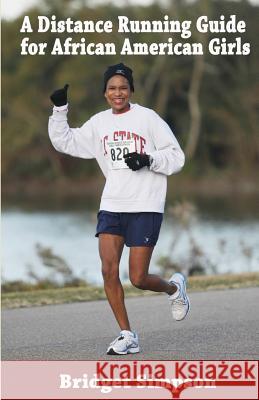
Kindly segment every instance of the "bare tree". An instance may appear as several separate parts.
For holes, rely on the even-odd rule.
[[[192,159],[196,151],[201,129],[201,113],[199,101],[199,96],[202,80],[204,69],[204,55],[194,57],[194,62],[191,79],[189,92],[188,93],[188,103],[190,115],[190,126],[189,130],[187,144],[186,142],[185,152],[187,159]]]

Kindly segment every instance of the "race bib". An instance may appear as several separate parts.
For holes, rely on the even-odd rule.
[[[106,143],[108,154],[109,159],[111,166],[112,169],[123,169],[128,168],[128,167],[124,160],[123,156],[128,153],[134,152],[135,150],[135,142],[133,138],[132,139],[119,141],[107,141]]]

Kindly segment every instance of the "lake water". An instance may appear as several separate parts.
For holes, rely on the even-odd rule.
[[[19,209],[5,209],[2,214],[2,277],[7,280],[14,280],[18,279],[29,280],[27,273],[29,267],[42,277],[46,275],[47,271],[37,254],[36,244],[52,249],[54,254],[62,257],[71,267],[75,275],[95,284],[101,284],[102,280],[98,250],[98,240],[94,237],[96,224],[95,213],[82,211],[64,211],[60,212],[52,211],[27,211]],[[207,261],[207,272],[211,274],[210,264],[214,264],[217,273],[259,271],[259,218],[241,218],[228,219],[207,214],[203,214],[191,227],[191,235],[195,243],[204,254],[202,259]],[[173,260],[183,264],[187,262],[190,243],[188,232],[172,224],[171,219],[165,215],[158,243],[154,252],[151,265],[151,272],[160,271],[157,262],[160,257],[170,255]],[[122,281],[128,281],[127,264],[128,250],[126,247],[122,257],[120,273]],[[177,236],[178,240],[173,252],[169,253],[172,240]]]

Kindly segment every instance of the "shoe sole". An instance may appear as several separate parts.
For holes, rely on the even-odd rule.
[[[140,352],[139,347],[134,348],[130,349],[126,352],[117,352],[112,348],[108,349],[107,354],[110,355],[120,355],[135,354]]]
[[[184,320],[188,314],[190,310],[190,303],[189,298],[186,294],[186,297],[188,301],[188,308],[186,313],[184,317],[180,319],[175,319],[174,317],[174,320],[178,322]]]
[[[180,275],[184,285],[185,298],[186,296],[188,303],[188,308],[186,313],[184,317],[180,319],[176,319],[173,317],[175,321],[179,322],[180,321],[184,320],[188,314],[190,310],[190,301],[188,295],[186,293],[186,279],[183,274],[179,273],[176,273]],[[175,283],[172,281],[171,281],[171,282]]]

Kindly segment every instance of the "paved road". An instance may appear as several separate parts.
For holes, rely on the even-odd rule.
[[[259,288],[191,293],[191,311],[187,319],[181,322],[172,321],[166,296],[162,295],[149,297],[127,299],[127,305],[132,325],[138,332],[140,337],[141,353],[137,355],[125,356],[129,359],[155,359],[159,360],[200,359],[259,359]],[[91,302],[37,307],[24,309],[6,310],[2,312],[2,360],[84,360],[107,359],[112,357],[105,354],[106,346],[118,333],[117,326],[106,301]]]

